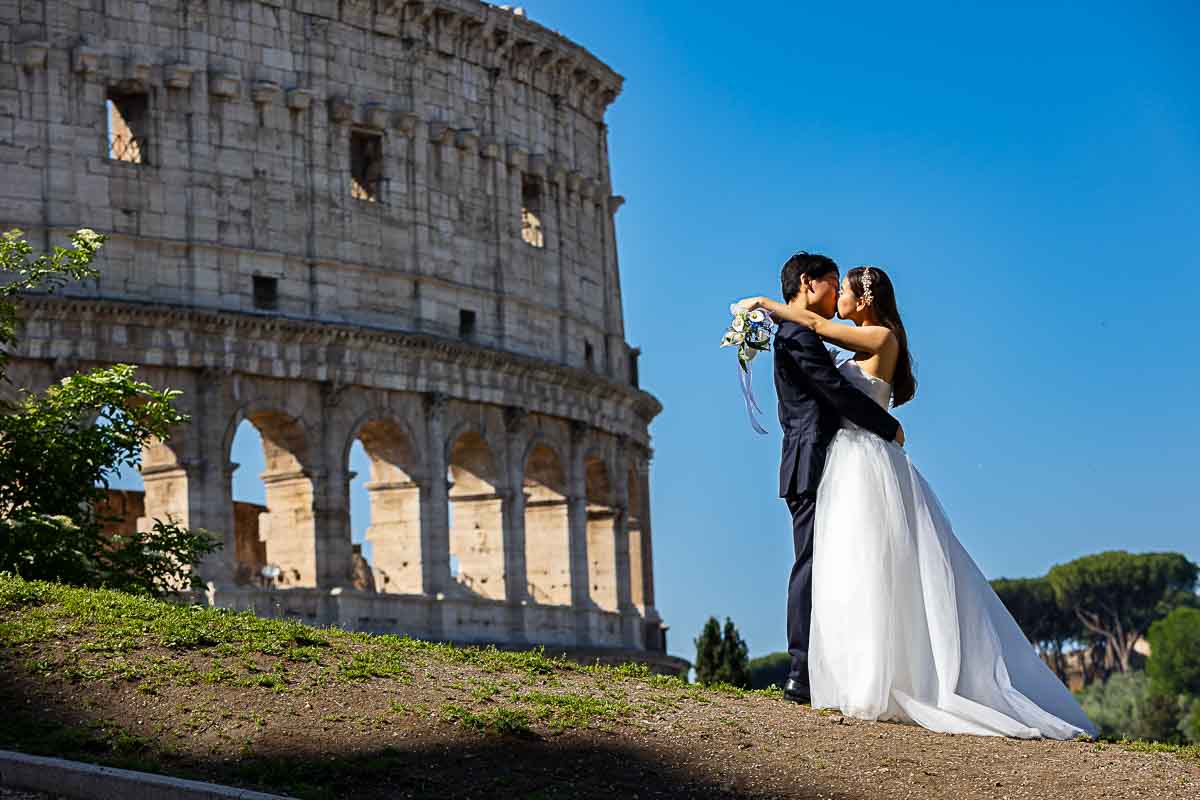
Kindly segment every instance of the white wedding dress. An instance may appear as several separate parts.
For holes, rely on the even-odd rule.
[[[847,422],[831,443],[816,506],[809,675],[813,708],[836,708],[856,718],[910,721],[939,732],[1066,739],[1098,733],[1069,691],[1039,657],[957,538],[935,495],[903,450]],[[887,409],[892,393],[889,383],[868,374],[851,359],[839,369],[855,385]]]

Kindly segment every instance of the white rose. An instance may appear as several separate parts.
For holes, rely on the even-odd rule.
[[[738,315],[733,321],[731,326],[733,330],[739,332],[743,331],[746,325],[746,321],[744,317]]]

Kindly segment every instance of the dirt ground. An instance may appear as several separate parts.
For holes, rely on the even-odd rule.
[[[1120,743],[1028,741],[935,734],[909,725],[864,722],[786,702],[779,694],[694,686],[636,667],[586,667],[532,653],[456,647],[389,636],[375,637],[101,591],[77,589],[0,575],[0,748],[210,781],[314,800],[394,798],[799,798],[925,799],[1200,800],[1200,746],[1159,753],[1164,746]]]
[[[403,677],[305,686],[317,664],[291,670],[287,692],[262,686],[160,684],[147,691],[147,679],[69,680],[50,667],[72,650],[69,641],[27,647],[23,667],[9,659],[0,682],[0,707],[9,709],[4,729],[11,739],[20,724],[40,733],[28,741],[70,750],[66,755],[309,797],[399,798],[403,797],[788,798],[1136,798],[1200,798],[1200,764],[1173,754],[1128,751],[1119,745],[947,736],[904,725],[860,722],[759,695],[740,695],[576,672],[535,676],[417,658]],[[534,708],[506,729],[504,709]],[[181,657],[200,670],[207,660],[194,654]],[[30,672],[28,664],[42,665],[44,675]],[[151,662],[167,653],[143,653]]]

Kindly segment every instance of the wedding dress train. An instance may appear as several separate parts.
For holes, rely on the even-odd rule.
[[[1067,688],[1042,661],[957,538],[934,493],[901,448],[847,423],[831,443],[817,501],[814,548],[812,622],[809,663],[812,706],[835,708],[856,718],[911,721],[938,732],[1066,739],[1097,732]],[[852,360],[839,367],[849,380],[886,408],[891,396],[891,385],[866,373]]]

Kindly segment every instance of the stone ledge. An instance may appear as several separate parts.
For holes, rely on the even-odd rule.
[[[583,46],[521,14],[477,0],[357,0],[353,11],[338,0],[310,0],[295,12],[387,37],[423,42],[430,52],[456,56],[489,69],[510,67],[514,78],[532,83],[539,74],[580,111],[595,115],[598,121],[623,88],[624,78]],[[45,68],[51,43],[39,40],[19,44],[20,63],[28,70]],[[210,83],[218,87],[216,97],[236,98],[240,81],[236,75],[215,75]],[[87,75],[96,72],[103,50],[96,46],[96,59],[74,57],[74,69]],[[281,7],[279,0],[255,0],[264,5]],[[112,60],[122,58],[116,51],[107,53]]]
[[[343,630],[377,634],[405,635],[418,639],[450,643],[459,646],[494,646],[509,649],[543,648],[552,653],[584,652],[591,658],[629,660],[670,657],[644,649],[644,642],[631,643],[631,632],[650,618],[633,609],[623,612],[559,605],[522,603],[472,596],[376,593],[350,589],[303,587],[266,589],[249,586],[212,587],[206,592],[185,593],[180,599],[236,611],[248,611],[260,617],[291,618],[312,626],[334,626]]]
[[[507,375],[527,393],[529,411],[539,411],[530,384],[562,387],[578,396],[629,408],[647,426],[662,410],[661,402],[647,392],[588,371],[523,354],[442,338],[429,334],[245,312],[207,310],[147,302],[95,300],[36,295],[22,295],[23,324],[49,320],[77,325],[83,323],[99,328],[136,324],[224,340],[233,332],[248,341],[278,341],[284,345],[301,345],[306,349],[345,348],[348,343],[361,343],[361,350],[403,351],[413,362],[449,362],[464,370],[483,370]],[[230,364],[226,348],[182,348],[154,365],[136,359],[132,362],[158,367],[212,368],[242,371],[238,364]],[[337,384],[376,386],[338,372],[353,372],[343,365],[328,362],[326,375],[313,372],[319,361],[304,357],[294,380],[332,381]],[[561,408],[543,412],[580,420],[604,429],[591,414],[564,414]],[[24,336],[15,357],[39,358],[29,353],[30,337]],[[75,356],[81,360],[105,360],[95,341],[96,357]],[[648,442],[645,430],[635,432],[639,441]],[[119,362],[130,360],[115,353],[108,360]]]

